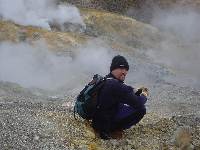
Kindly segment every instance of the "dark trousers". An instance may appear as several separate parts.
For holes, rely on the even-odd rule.
[[[146,111],[145,106],[144,106],[140,108],[134,108],[125,104],[121,104],[118,106],[118,110],[117,112],[114,116],[110,116],[105,112],[97,113],[97,114],[93,120],[93,127],[98,130],[101,131],[107,132],[111,132],[120,129],[127,129],[136,124],[143,118],[146,113]]]
[[[112,131],[119,129],[127,129],[134,125],[135,125],[143,118],[146,113],[146,109],[145,106],[140,108],[134,108],[125,104],[120,104],[118,110],[118,111],[113,120],[111,124],[111,130],[114,130]]]

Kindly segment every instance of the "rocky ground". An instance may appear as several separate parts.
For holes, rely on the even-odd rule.
[[[125,149],[129,150],[132,149],[145,150],[153,149],[151,150],[160,149],[180,149],[181,146],[189,146],[189,149],[200,149],[200,120],[199,115],[191,114],[173,115],[169,117],[164,117],[154,112],[149,112],[139,124],[124,132],[123,139],[106,141],[101,140],[94,133],[90,126],[80,118],[74,119],[73,113],[73,109],[70,102],[66,98],[48,96],[43,94],[37,95],[29,89],[23,88],[19,85],[7,82],[1,82],[0,85],[0,127],[0,137],[1,135],[0,145],[1,149],[55,149],[59,150],[64,149],[87,149],[91,150],[96,149]]]
[[[200,5],[200,1],[198,0],[117,0],[119,1],[111,0],[100,0],[102,1],[94,0],[58,0],[62,2],[67,2],[71,4],[75,5],[79,7],[90,8],[92,8],[100,10],[105,10],[111,12],[122,14],[136,19],[143,22],[149,23],[154,15],[154,14],[160,10],[167,10],[175,7],[184,8],[183,12],[189,8],[199,12]]]

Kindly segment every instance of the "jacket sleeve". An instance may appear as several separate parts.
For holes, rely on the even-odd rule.
[[[120,102],[126,104],[127,104],[133,107],[141,107],[146,103],[147,99],[146,97],[142,95],[140,96],[135,95],[135,94],[132,87],[122,83],[118,83],[118,85],[116,87],[116,92],[117,94],[120,98]]]

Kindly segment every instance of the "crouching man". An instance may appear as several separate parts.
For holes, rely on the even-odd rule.
[[[145,104],[147,100],[148,90],[144,88],[139,89],[135,94],[133,88],[123,83],[127,74],[129,69],[129,65],[126,59],[122,56],[118,55],[113,58],[110,68],[110,73],[106,76],[107,80],[105,84],[102,88],[98,96],[98,105],[97,110],[92,120],[92,125],[95,130],[99,131],[101,138],[106,140],[111,139],[111,133],[117,131],[122,131],[129,128],[133,125],[137,124],[143,117],[146,113]]]

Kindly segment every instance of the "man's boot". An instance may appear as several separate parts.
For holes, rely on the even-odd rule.
[[[116,130],[111,133],[111,137],[114,139],[122,139],[124,131],[121,129],[117,129],[119,130]]]
[[[100,138],[106,140],[110,140],[112,138],[109,133],[101,131],[100,134]]]

